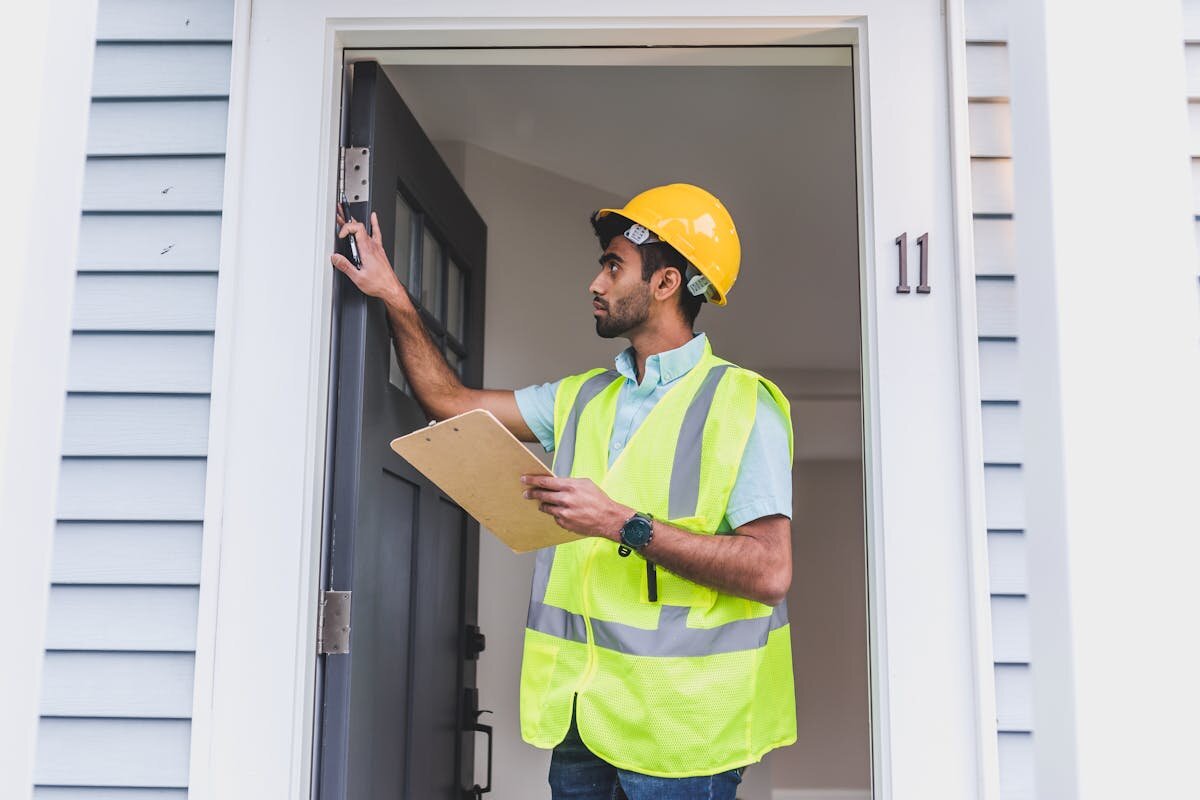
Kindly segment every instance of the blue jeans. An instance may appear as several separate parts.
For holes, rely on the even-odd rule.
[[[665,778],[649,776],[617,768],[596,756],[581,741],[574,718],[565,739],[553,749],[549,778],[553,800],[735,800],[737,786],[741,783],[744,766],[709,776],[678,778]]]

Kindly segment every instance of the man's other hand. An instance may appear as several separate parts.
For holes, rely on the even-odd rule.
[[[578,534],[619,540],[621,526],[633,514],[633,510],[616,503],[591,480],[586,478],[562,478],[540,475],[524,475],[521,482],[527,487],[523,496],[540,501],[538,509],[552,516],[560,527]]]

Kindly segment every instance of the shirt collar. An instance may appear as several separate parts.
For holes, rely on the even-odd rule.
[[[669,383],[684,375],[699,363],[705,352],[707,338],[705,333],[701,332],[695,334],[691,340],[677,348],[648,356],[646,363],[646,372],[643,384],[659,385]],[[615,367],[620,374],[636,383],[637,379],[634,350],[632,346],[619,353],[615,359]]]

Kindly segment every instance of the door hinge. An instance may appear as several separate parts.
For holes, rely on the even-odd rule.
[[[344,192],[349,203],[363,203],[368,201],[370,181],[370,149],[365,147],[347,147],[342,149],[339,161],[339,196]]]
[[[344,591],[326,590],[319,605],[317,631],[317,650],[319,654],[348,654],[350,650],[350,633],[351,591]]]

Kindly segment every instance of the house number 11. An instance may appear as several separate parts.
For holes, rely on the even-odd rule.
[[[931,290],[928,280],[928,243],[929,235],[927,231],[916,239],[920,254],[919,267],[919,285],[915,288],[918,293],[928,294]],[[911,292],[911,288],[908,283],[907,249],[907,231],[894,239],[899,251],[899,282],[896,288],[897,293],[907,294]]]

